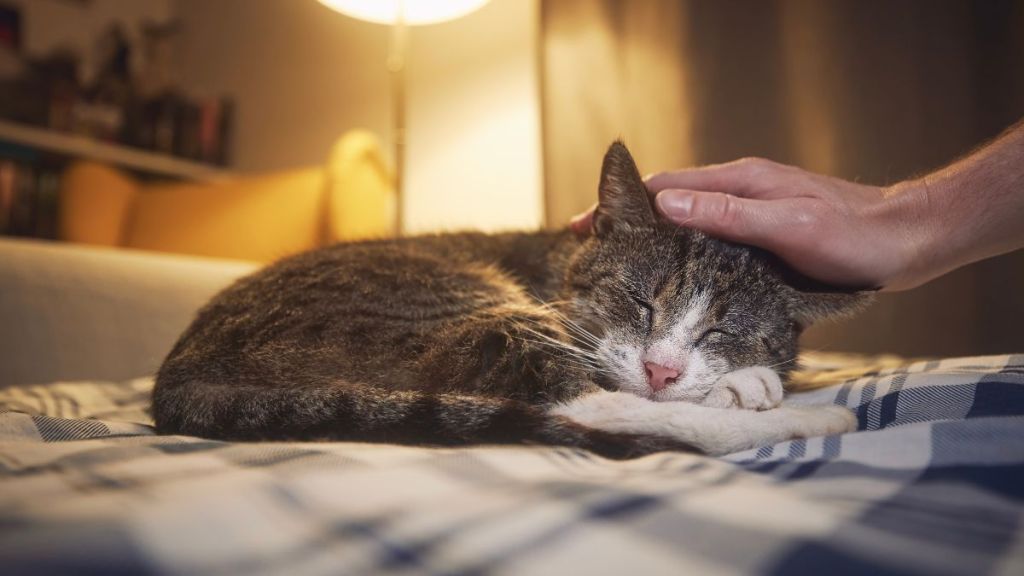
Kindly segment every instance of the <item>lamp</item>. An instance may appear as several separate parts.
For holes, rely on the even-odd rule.
[[[392,120],[395,166],[396,209],[394,216],[394,227],[396,235],[400,235],[404,230],[405,154],[406,63],[408,54],[407,26],[432,24],[455,19],[471,13],[486,4],[490,0],[317,0],[322,4],[338,12],[358,19],[380,24],[390,24],[392,28],[387,65],[390,74],[393,112]]]

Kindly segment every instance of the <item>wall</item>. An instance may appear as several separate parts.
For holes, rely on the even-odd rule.
[[[406,214],[410,232],[444,229],[478,228],[488,230],[539,226],[542,219],[539,90],[537,84],[537,0],[495,0],[460,20],[412,30],[410,37]],[[356,126],[376,131],[390,151],[389,81],[385,66],[390,28],[351,19],[310,0],[175,0],[175,11],[182,24],[178,65],[181,79],[190,90],[203,94],[232,96],[237,106],[234,153],[234,167],[247,173],[319,164],[338,135]]]
[[[410,105],[408,110],[409,172],[408,224],[410,230],[479,228],[485,230],[538,227],[543,219],[538,52],[538,3],[534,0],[493,0],[490,4],[460,20],[414,29],[411,38],[412,56],[409,73]]]
[[[149,22],[163,23],[171,19],[173,10],[172,0],[93,0],[86,2],[63,0],[3,0],[3,4],[20,9],[22,20],[23,50],[32,57],[44,56],[53,51],[67,48],[83,56],[84,79],[88,79],[96,67],[92,60],[98,38],[112,25],[121,24],[129,35],[137,35],[142,24]]]
[[[363,24],[339,15],[310,0],[175,0],[176,14],[181,23],[177,67],[183,84],[198,94],[230,96],[236,103],[233,166],[240,171],[259,172],[315,164],[324,159],[332,143],[344,131],[358,125],[382,133],[388,127],[387,74],[382,65],[388,39],[384,28]]]

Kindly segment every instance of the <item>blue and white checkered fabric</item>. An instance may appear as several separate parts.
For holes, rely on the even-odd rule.
[[[430,449],[338,443],[225,443],[194,438],[153,436],[144,411],[151,382],[69,383],[0,390],[0,574],[348,574],[371,573],[432,574],[995,574],[1024,575],[1024,355],[922,362],[880,371],[789,397],[790,404],[839,403],[858,410],[861,431],[840,436],[789,442],[720,459],[667,453],[627,462],[611,462],[580,451],[533,447]]]

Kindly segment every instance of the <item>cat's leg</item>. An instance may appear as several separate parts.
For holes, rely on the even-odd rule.
[[[767,410],[780,406],[784,393],[783,386],[779,376],[771,367],[755,366],[740,369],[730,372],[719,379],[705,398],[698,403],[704,406],[718,408],[737,408],[753,410]]]
[[[655,402],[627,393],[601,391],[559,404],[550,409],[550,413],[567,418],[588,427],[608,432],[660,436],[688,444],[707,454],[721,455],[792,439],[845,433],[856,429],[857,419],[850,410],[837,406],[781,407],[773,410],[753,411],[706,407],[686,402]]]

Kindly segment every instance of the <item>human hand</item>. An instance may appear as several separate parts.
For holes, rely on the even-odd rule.
[[[750,158],[724,164],[656,174],[645,179],[649,190],[655,196],[655,204],[665,218],[682,226],[698,229],[712,236],[765,249],[776,254],[796,270],[809,277],[829,284],[859,289],[882,288],[893,290],[910,288],[929,280],[928,261],[922,249],[932,224],[920,217],[914,206],[922,196],[909,183],[888,188],[858,184],[757,158]],[[571,227],[579,233],[588,234],[592,210],[573,219]]]

